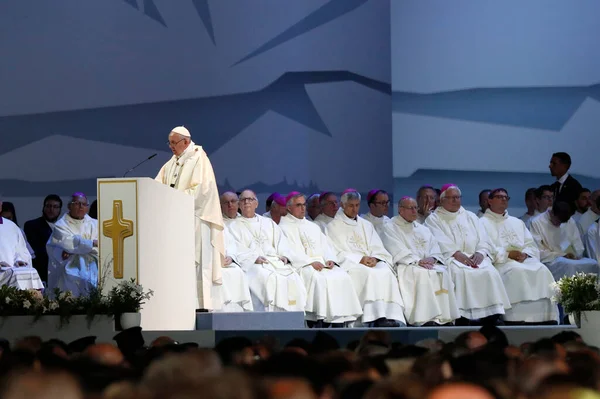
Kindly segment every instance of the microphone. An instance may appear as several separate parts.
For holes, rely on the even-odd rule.
[[[141,165],[158,155],[159,154],[155,153],[142,161],[133,167],[123,174],[122,178],[124,177],[131,172]]]

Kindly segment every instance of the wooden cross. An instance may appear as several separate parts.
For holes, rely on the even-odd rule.
[[[129,220],[123,218],[123,205],[122,200],[113,200],[113,214],[112,219],[103,222],[103,235],[112,239],[113,251],[113,277],[116,279],[123,279],[124,275],[124,242],[126,238],[133,235],[133,221]]]

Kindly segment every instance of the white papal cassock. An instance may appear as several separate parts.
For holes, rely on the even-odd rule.
[[[372,223],[377,233],[380,237],[381,239],[382,235],[383,229],[384,224],[390,220],[389,216],[383,215],[382,217],[378,217],[374,216],[371,212],[369,212],[360,216],[371,223]]]
[[[237,258],[242,268],[246,272],[255,310],[260,311],[304,311],[306,300],[306,292],[301,278],[290,264],[284,264],[278,257],[283,256],[290,259],[291,251],[279,226],[270,219],[256,215],[251,218],[240,216],[228,226],[237,246]],[[261,256],[267,258],[270,263],[262,264],[255,264],[256,259]]]
[[[47,250],[49,259],[48,276],[48,288],[51,294],[55,287],[65,291],[71,291],[74,296],[87,295],[98,283],[98,248],[93,246],[93,240],[98,240],[98,221],[86,215],[83,219],[74,219],[68,214],[64,214],[56,223],[51,236],[47,244]]]
[[[456,301],[453,282],[446,266],[438,244],[429,229],[416,222],[410,223],[400,216],[395,216],[383,226],[382,237],[383,244],[393,258],[393,263],[397,270],[398,280],[405,307],[405,314],[409,323],[413,325],[420,325],[430,322],[446,324],[460,317]],[[429,257],[434,258],[437,262],[433,269],[426,269],[418,264],[421,260]]]
[[[321,213],[314,219],[314,223],[316,223],[320,228],[323,233],[325,233],[325,229],[328,224],[334,219],[322,213]]]
[[[337,257],[335,252],[327,238],[316,224],[305,219],[299,219],[290,214],[282,218],[279,225],[286,237],[291,250],[290,257],[291,263],[301,276],[307,291],[306,319],[312,321],[323,320],[328,323],[341,323],[354,321],[363,314],[361,305],[353,288],[351,279],[347,272],[336,265],[332,269],[324,268],[320,271],[314,269],[310,263],[319,262],[325,266],[326,261],[330,260],[337,263]]]
[[[585,252],[589,258],[595,260],[600,263],[600,242],[599,223],[595,221],[589,228],[585,236],[585,243],[584,241]]]
[[[11,221],[5,218],[0,217],[0,264],[0,285],[6,285],[23,289],[42,289],[43,285],[37,271],[32,266],[32,260],[31,255],[27,248],[26,241],[19,227]],[[17,262],[21,262],[26,263],[26,266],[17,266]]]
[[[222,286],[223,306],[221,310],[225,312],[236,312],[253,311],[253,306],[246,274],[239,265],[237,245],[227,226],[224,231],[224,240],[226,256],[231,257],[233,261],[229,266],[223,266],[221,271],[223,283]]]
[[[558,308],[551,300],[553,293],[550,285],[555,282],[552,274],[544,264],[540,262],[538,249],[529,231],[521,220],[511,216],[506,212],[502,214],[497,214],[488,209],[481,220],[492,245],[495,266],[501,274],[512,308],[507,310],[504,318],[508,321],[541,322],[548,321],[558,321]],[[529,256],[521,263],[508,257],[509,251],[519,251]]]
[[[568,259],[564,256],[569,253],[574,255],[579,258],[583,255],[584,248],[576,222],[571,218],[568,222],[560,224],[560,227],[555,226],[551,223],[549,210],[537,216],[531,220],[531,226],[530,230],[534,240],[539,248],[541,261],[550,269],[556,281],[565,276],[573,276],[576,272],[597,273],[600,271],[597,261],[588,258],[574,259]]]
[[[393,271],[391,255],[386,251],[372,224],[359,217],[352,219],[348,218],[340,207],[335,217],[326,227],[326,234],[333,244],[342,267],[349,273],[363,310],[362,323],[373,322],[381,318],[385,318],[406,324],[404,313],[404,304],[399,289],[397,279]],[[377,258],[378,262],[375,267],[367,267],[359,262],[365,256]]]
[[[480,223],[480,219],[473,213],[461,207],[457,212],[450,212],[439,206],[426,220],[425,226],[429,228],[438,242],[445,262],[448,266],[455,286],[455,291],[458,305],[461,316],[470,319],[477,319],[497,314],[504,314],[506,309],[511,307],[509,299],[503,284],[501,276],[491,262],[491,249],[488,237]],[[471,257],[476,251],[483,255],[484,259],[478,268],[473,268],[456,260],[453,255],[457,250]]]

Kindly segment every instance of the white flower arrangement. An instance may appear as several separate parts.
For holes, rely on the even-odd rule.
[[[563,307],[566,313],[578,313],[584,311],[591,311],[600,310],[600,283],[596,274],[579,272],[572,276],[562,278],[557,282],[553,283],[551,287],[554,292],[552,299],[553,302],[560,303]]]

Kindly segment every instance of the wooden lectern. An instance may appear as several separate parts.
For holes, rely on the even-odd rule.
[[[147,290],[154,290],[154,295],[141,309],[141,324],[144,330],[194,330],[197,304],[194,238],[194,211],[193,198],[172,188],[159,183],[150,178],[116,178],[112,179],[98,179],[97,187],[99,240],[99,278],[103,280],[103,289],[105,293],[121,281],[133,278]]]

